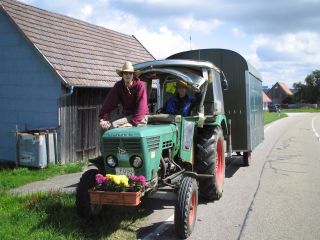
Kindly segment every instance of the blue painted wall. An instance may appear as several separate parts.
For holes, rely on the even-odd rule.
[[[47,128],[57,127],[58,123],[58,100],[61,93],[61,82],[58,76],[53,71],[43,58],[11,21],[4,12],[0,11],[0,161],[7,160],[16,160],[16,146],[15,133],[17,125],[19,131],[23,131],[27,127],[28,129]]]

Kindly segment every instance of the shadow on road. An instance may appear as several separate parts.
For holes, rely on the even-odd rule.
[[[229,178],[233,177],[234,174],[242,167],[243,167],[243,157],[241,156],[232,156],[232,158],[226,158],[226,163],[225,178]]]

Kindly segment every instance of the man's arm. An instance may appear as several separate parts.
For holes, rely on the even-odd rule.
[[[134,126],[138,125],[148,112],[147,97],[146,91],[143,82],[140,82],[139,87],[139,89],[137,93],[137,101],[136,99],[137,106],[134,115],[133,119],[129,122]]]

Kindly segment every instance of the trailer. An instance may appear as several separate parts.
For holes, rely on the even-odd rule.
[[[209,61],[219,68],[225,75],[221,77],[227,79],[228,89],[223,91],[224,107],[225,113],[228,120],[231,121],[231,136],[232,152],[242,153],[245,166],[250,166],[251,152],[264,140],[262,89],[262,78],[259,72],[243,57],[239,53],[225,49],[201,49],[177,53],[167,58],[168,59],[179,59],[202,60]]]

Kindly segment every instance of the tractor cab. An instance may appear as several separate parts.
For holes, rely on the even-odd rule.
[[[219,69],[215,67],[212,63],[204,61],[180,60],[157,60],[134,65],[134,68],[140,71],[140,79],[146,83],[148,95],[149,103],[154,103],[153,108],[150,109],[151,115],[155,115],[161,113],[165,113],[165,107],[169,98],[176,94],[177,82],[182,81],[188,85],[189,89],[186,95],[194,97],[195,92],[200,92],[202,96],[200,100],[191,112],[191,116],[198,117],[197,125],[201,127],[203,124],[206,115],[211,115],[224,114],[222,91],[220,81],[220,77],[221,73]],[[158,94],[152,94],[152,88],[156,88]],[[150,118],[152,123],[153,117]],[[155,95],[157,96],[155,100]]]

